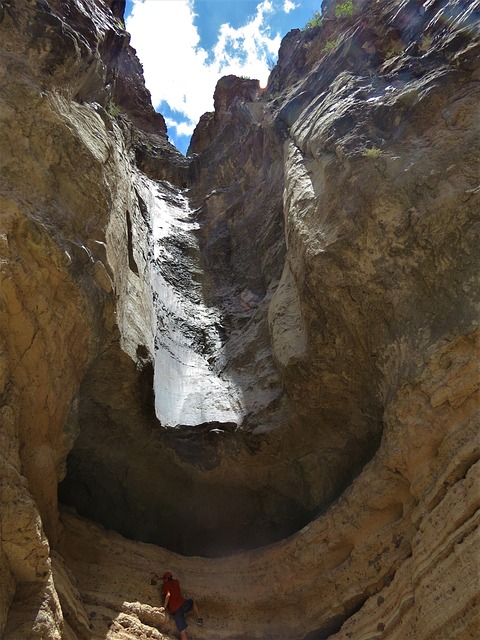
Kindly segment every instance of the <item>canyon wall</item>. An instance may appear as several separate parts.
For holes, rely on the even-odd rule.
[[[169,142],[163,117],[153,110],[139,64],[123,25],[123,2],[92,0],[0,0],[0,398],[0,630],[5,640],[173,638],[174,626],[162,610],[153,571],[172,570],[202,607],[205,629],[189,628],[189,637],[216,640],[474,639],[480,629],[478,371],[480,3],[457,0],[357,0],[348,16],[332,1],[324,2],[322,25],[287,34],[265,91],[255,81],[228,76],[219,81],[214,95],[215,111],[201,118],[185,158]]]

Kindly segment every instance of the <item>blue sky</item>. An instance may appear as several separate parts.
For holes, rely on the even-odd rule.
[[[143,65],[146,84],[151,93],[154,107],[163,114],[167,122],[169,139],[185,154],[194,127],[203,113],[213,110],[213,92],[219,78],[230,73],[259,79],[262,85],[266,84],[269,68],[275,62],[282,37],[292,28],[302,28],[316,10],[320,10],[321,0],[127,0],[126,27],[131,35],[131,43]]]

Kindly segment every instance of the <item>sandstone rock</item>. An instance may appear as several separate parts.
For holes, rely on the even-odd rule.
[[[478,564],[472,555],[478,530],[478,493],[477,391],[471,393],[468,375],[462,383],[463,358],[476,341],[473,334],[445,344],[441,352],[431,349],[422,375],[397,393],[392,402],[382,443],[374,458],[334,505],[292,537],[270,547],[226,558],[211,559],[175,556],[158,547],[131,542],[109,532],[105,532],[67,512],[61,516],[64,524],[61,549],[76,576],[81,594],[97,606],[101,597],[104,608],[114,611],[123,597],[129,602],[133,594],[151,607],[159,599],[147,578],[152,567],[171,568],[187,587],[205,613],[210,638],[262,637],[289,638],[315,637],[352,638],[382,633],[386,638],[420,638],[434,632],[441,637],[463,638],[474,637],[478,614],[476,608]],[[457,390],[450,401],[465,400],[451,412],[444,406],[432,407],[423,384],[434,379]],[[419,455],[417,433],[406,434],[413,413],[423,425],[435,424],[436,455]],[[459,365],[444,367],[449,358]],[[302,616],[297,613],[301,602]]]
[[[52,573],[57,593],[58,593],[65,626],[67,626],[71,632],[72,637],[82,639],[89,639],[91,634],[89,620],[80,594],[78,591],[75,578],[66,565],[63,558],[57,552],[52,552],[51,556],[52,560]]]
[[[51,574],[48,581],[32,582],[18,582],[16,588],[15,599],[9,611],[7,623],[4,629],[4,637],[12,640],[16,640],[52,638],[52,640],[70,639],[74,637],[64,628],[61,608]]]
[[[353,16],[338,19],[335,2],[326,2],[324,26],[288,34],[265,92],[256,83],[227,76],[217,85],[214,114],[203,117],[186,159],[168,144],[163,118],[153,111],[137,60],[121,23],[123,3],[14,1],[1,4],[0,175],[0,326],[1,468],[0,627],[5,639],[173,638],[174,626],[159,609],[159,595],[149,573],[170,568],[204,610],[210,640],[349,638],[474,638],[478,624],[478,286],[478,3],[355,2]],[[193,391],[185,372],[193,361],[199,374]],[[57,504],[59,500],[76,508],[81,516]],[[205,636],[191,625],[191,638]]]

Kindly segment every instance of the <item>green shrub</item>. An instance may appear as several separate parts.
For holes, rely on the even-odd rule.
[[[320,11],[315,11],[311,18],[309,19],[305,25],[304,29],[320,26],[322,25],[323,19],[321,15]]]
[[[363,156],[372,158],[376,158],[380,156],[381,155],[381,151],[382,150],[377,147],[373,146],[374,147],[364,149],[362,153]]]
[[[420,46],[420,50],[424,52],[428,51],[428,50],[431,46],[433,41],[433,37],[430,35],[427,35],[423,36],[422,41]]]
[[[341,36],[334,40],[330,40],[326,42],[322,50],[322,51],[326,53],[331,51],[334,49],[341,43],[342,38]]]
[[[340,4],[335,7],[335,18],[349,18],[354,15],[355,11],[353,4],[353,0],[348,0],[341,4]]]
[[[396,42],[392,43],[391,47],[385,54],[387,59],[390,59],[396,56],[400,56],[401,55],[405,52],[404,45],[400,42]]]
[[[119,106],[112,100],[109,104],[106,110],[111,117],[116,118],[119,114],[121,110]]]

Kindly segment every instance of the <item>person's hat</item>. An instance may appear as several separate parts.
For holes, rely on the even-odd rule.
[[[171,579],[173,577],[171,572],[166,572],[163,574],[163,578],[164,580],[167,579]]]

